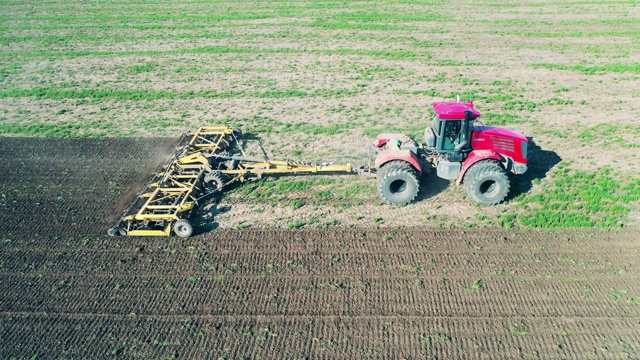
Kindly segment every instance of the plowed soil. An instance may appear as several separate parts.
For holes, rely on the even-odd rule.
[[[336,228],[308,230],[259,229],[237,230],[222,228],[187,239],[107,237],[105,232],[158,163],[172,151],[172,139],[122,139],[64,140],[1,138],[0,147],[0,221],[3,225],[0,249],[0,358],[134,358],[401,358],[640,358],[640,293],[638,228],[611,232],[588,230],[535,232],[527,231],[408,228]]]

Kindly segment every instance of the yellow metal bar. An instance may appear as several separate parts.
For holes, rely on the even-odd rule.
[[[139,216],[143,214],[146,207],[150,205],[154,200],[155,196],[159,193],[159,188],[156,188],[154,191],[145,203],[138,212],[136,216]]]
[[[196,163],[205,164],[208,166],[209,163],[207,158],[203,156],[200,152],[198,152],[193,154],[182,157],[178,159],[178,163],[182,165],[183,164],[191,164]]]
[[[329,172],[352,172],[352,164],[340,165],[321,166],[317,165],[289,165],[285,162],[265,162],[263,163],[259,163],[247,164],[242,168],[234,170],[222,170],[221,172],[225,174],[233,175],[250,173],[259,174],[308,173]]]
[[[198,133],[205,134],[213,134],[218,133],[228,135],[233,133],[233,128],[227,127],[229,126],[203,126],[199,128]]]
[[[164,188],[157,188],[163,192],[170,193],[175,193],[179,195],[180,194],[185,192],[186,191],[184,187],[177,187],[179,188],[173,187],[168,187]]]
[[[179,179],[194,179],[198,178],[200,174],[194,174],[190,175],[177,175],[173,176],[174,178]]]
[[[186,189],[190,188],[190,185],[192,184],[186,183],[180,182],[180,181],[172,177],[167,181],[169,181],[179,188],[183,188]]]
[[[216,141],[212,141],[206,140],[212,143],[216,143],[216,147],[224,136],[224,135],[228,135],[233,133],[233,129],[225,126],[205,126],[207,127],[202,127],[197,130],[192,139],[189,143],[190,146],[197,146],[196,141],[198,139],[203,135],[219,135]]]
[[[182,212],[190,210],[194,208],[195,203],[190,201],[189,202],[185,201],[183,201],[182,205],[178,208],[177,212]]]
[[[169,195],[158,198],[154,198],[152,202],[150,203],[155,203],[163,200],[166,199],[174,197],[176,197],[176,195],[171,194]],[[148,206],[150,206],[149,204]]]
[[[146,220],[178,220],[178,217],[174,214],[141,214],[135,216],[134,219],[143,221]]]
[[[164,230],[132,230],[127,232],[127,235],[132,236],[169,236],[171,230],[171,226],[167,226]]]

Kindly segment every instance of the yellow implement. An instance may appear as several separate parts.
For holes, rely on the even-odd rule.
[[[196,132],[187,133],[181,138],[178,148],[168,165],[159,167],[132,204],[128,207],[115,226],[109,229],[109,235],[148,236],[168,236],[175,234],[181,237],[190,237],[193,232],[193,227],[188,218],[201,199],[220,191],[227,185],[233,182],[259,179],[266,174],[286,174],[332,172],[352,172],[352,164],[340,165],[323,165],[293,161],[272,161],[247,157],[239,141],[242,137],[240,131],[224,126],[208,126],[199,128]]]

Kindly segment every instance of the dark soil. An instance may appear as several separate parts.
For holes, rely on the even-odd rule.
[[[232,230],[220,229],[188,239],[108,237],[105,232],[156,166],[170,155],[174,140],[148,139],[59,140],[3,138],[0,142],[0,219],[5,226],[0,241],[0,358],[132,358],[300,358],[640,358],[640,285],[637,228],[608,233],[595,230],[558,231],[440,230],[425,228],[377,229],[336,228],[294,231],[278,229]]]

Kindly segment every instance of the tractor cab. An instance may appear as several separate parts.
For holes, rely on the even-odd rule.
[[[437,102],[433,104],[435,112],[432,127],[425,129],[425,141],[428,147],[434,149],[438,153],[443,154],[448,161],[453,161],[458,162],[463,161],[468,153],[472,150],[470,141],[473,128],[472,123],[481,114],[473,106],[472,102]]]

